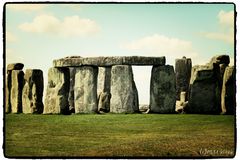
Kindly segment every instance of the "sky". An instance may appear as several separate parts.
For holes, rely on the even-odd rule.
[[[24,69],[40,69],[44,72],[45,88],[46,91],[48,69],[53,66],[52,60],[69,56],[78,55],[84,57],[109,56],[147,56],[166,57],[166,64],[175,66],[175,59],[185,56],[192,59],[192,65],[202,64],[206,64],[214,55],[227,54],[231,57],[231,66],[234,61],[234,4],[228,4],[146,4],[69,4],[40,4],[35,3],[31,4],[7,4],[5,21],[6,29],[6,64],[20,62],[24,64]],[[134,79],[138,90],[140,104],[149,104],[149,90],[150,86],[151,66],[133,66]]]

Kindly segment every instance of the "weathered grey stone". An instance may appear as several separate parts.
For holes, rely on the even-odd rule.
[[[82,66],[84,67],[79,67],[76,69],[75,82],[74,94],[75,98],[75,113],[93,113],[97,112],[98,108],[97,107],[97,83],[98,71],[98,67],[88,66]]]
[[[220,64],[224,64],[228,65],[230,63],[230,59],[228,55],[219,55],[212,57],[210,61],[207,65],[210,65],[211,66],[215,64],[219,65]]]
[[[197,66],[192,69],[192,75],[190,84],[192,93],[190,96],[191,100],[189,100],[189,109],[191,113],[200,113],[215,114],[219,114],[221,111],[221,96],[222,88],[223,76],[225,69],[228,65],[230,61],[230,59],[228,55],[219,55],[212,57],[212,58],[209,63],[203,66]]]
[[[180,95],[180,101],[177,100],[176,103],[176,107],[175,111],[179,113],[185,113],[185,111],[184,111],[188,104],[188,101],[186,101],[186,92],[181,92]]]
[[[24,76],[25,82],[25,84],[23,88],[22,97],[22,109],[23,113],[36,113],[40,114],[43,113],[43,104],[42,100],[44,84],[43,86],[43,73],[41,70],[37,69],[27,69]]]
[[[11,113],[11,88],[12,78],[11,74],[12,76],[12,71],[7,71],[6,83],[5,92],[6,93],[5,100],[5,105],[6,103],[5,108],[5,113]]]
[[[140,104],[139,107],[139,111],[141,112],[145,112],[149,109],[149,105],[145,104]]]
[[[70,76],[69,69],[67,68],[55,68],[53,67],[48,70],[48,82],[45,99],[44,106],[44,114],[60,114],[60,113],[64,114],[68,114],[69,108],[68,100],[69,90]]]
[[[69,103],[69,109],[70,113],[75,113],[74,97],[74,90],[75,80],[76,68],[72,67],[69,67],[70,73],[70,86],[68,99]]]
[[[189,82],[190,82],[191,75],[192,63],[190,58],[183,57],[182,59],[177,59],[175,60],[175,64],[176,82],[176,99],[179,100],[180,100],[180,94],[181,92],[185,92],[186,94],[186,99],[188,99]]]
[[[111,91],[112,97],[110,101],[110,112],[117,113],[130,113],[139,112],[138,99],[138,94],[133,77],[132,67],[128,65],[117,65],[112,67],[111,76]]]
[[[197,65],[192,68],[192,71],[190,83],[189,104],[187,110],[188,113],[198,113],[209,114],[216,113],[218,112],[218,108],[216,104],[216,89],[217,83],[216,85],[217,78],[216,78],[214,70],[210,67],[205,65]]]
[[[98,93],[102,92],[106,92],[110,93],[111,83],[111,67],[99,67],[98,78],[98,86],[97,91]]]
[[[221,97],[221,104],[222,114],[234,114],[236,109],[236,97],[235,90],[236,86],[235,85],[235,70],[233,66],[228,66],[230,67],[227,67],[224,74],[222,90]]]
[[[20,63],[11,63],[13,64],[8,64],[7,69],[8,71],[13,70],[22,70],[24,66],[24,64]]]
[[[20,70],[12,70],[12,77],[11,94],[11,109],[12,113],[21,113],[22,111],[22,91],[24,83],[24,72]]]
[[[98,78],[97,92],[98,94],[98,109],[99,111],[108,112],[110,111],[110,103],[111,95],[110,91],[111,85],[111,67],[99,67]]]
[[[150,93],[150,111],[156,113],[171,113],[175,112],[176,92],[176,90],[175,75],[173,66],[167,65],[165,66],[153,66],[151,74]]]
[[[74,57],[72,58],[68,58],[68,57],[56,60],[53,61],[53,66],[56,67],[66,67],[87,66],[96,66],[103,67],[117,65],[165,65],[165,57],[151,57],[133,56],[125,56],[119,57],[115,56],[117,57],[94,57],[78,58]]]
[[[104,112],[109,112],[110,110],[110,105],[111,93],[107,92],[101,92],[98,97],[98,111],[101,112],[101,111]]]

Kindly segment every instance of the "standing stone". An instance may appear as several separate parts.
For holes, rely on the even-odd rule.
[[[6,102],[5,109],[5,113],[11,113],[12,109],[11,108],[11,94],[12,78],[12,70],[22,70],[24,66],[24,64],[20,63],[11,63],[13,64],[8,64],[7,67],[7,74],[6,83],[5,94],[6,92],[5,99],[5,104]]]
[[[133,78],[133,74],[132,67],[128,65],[117,65],[112,67],[111,76],[111,91],[112,97],[110,101],[110,112],[117,113],[130,113],[139,112],[138,95],[137,89]]]
[[[176,89],[175,84],[176,86],[175,79],[175,75],[173,66],[167,65],[163,66],[153,66],[151,74],[150,93],[150,111],[156,113],[172,113],[175,111],[176,93]]]
[[[20,70],[13,70],[12,73],[12,77],[11,94],[11,107],[12,113],[21,113],[22,111],[22,91],[24,83],[24,72]]]
[[[70,86],[68,99],[69,103],[69,109],[70,113],[75,113],[74,97],[74,90],[75,80],[76,68],[72,67],[69,68],[70,72]]]
[[[92,113],[97,112],[97,83],[98,71],[98,67],[88,66],[82,66],[84,67],[80,67],[76,68],[75,83],[74,93],[75,99],[75,113]]]
[[[180,96],[181,92],[185,92],[186,94],[186,100],[188,100],[188,96],[189,84],[191,76],[192,63],[190,58],[183,57],[182,59],[177,59],[175,60],[175,64],[176,82],[176,99],[179,100],[180,100]]]
[[[236,109],[236,105],[235,88],[235,71],[233,66],[228,66],[230,67],[227,67],[224,74],[222,90],[221,97],[221,102],[222,114],[234,114]]]
[[[215,76],[216,76],[216,98],[215,100],[216,106],[218,109],[218,111],[216,112],[220,113],[221,111],[221,96],[223,81],[223,77],[225,69],[228,65],[230,61],[230,59],[228,55],[219,55],[212,57],[210,61],[207,65],[208,65],[213,68]]]
[[[11,113],[11,88],[12,78],[11,74],[12,76],[12,71],[7,71],[6,85],[5,92],[6,93],[5,98],[6,105],[5,108],[5,113]]]
[[[68,114],[69,108],[68,100],[69,90],[70,75],[69,70],[68,68],[55,68],[53,67],[49,69],[48,74],[48,82],[46,94],[45,98],[44,113],[45,114],[57,114],[61,113],[64,114]]]
[[[192,74],[190,82],[190,89],[189,104],[188,108],[190,113],[217,114],[221,113],[221,96],[223,81],[223,77],[225,69],[228,65],[230,61],[230,59],[228,55],[218,55],[211,58],[210,62],[205,65],[198,66],[194,66],[192,69]]]
[[[218,109],[216,103],[216,89],[217,83],[216,85],[217,78],[216,78],[214,70],[210,67],[205,65],[197,65],[192,68],[192,73],[190,83],[190,88],[189,103],[189,107],[187,108],[187,112],[190,113],[208,114],[217,113]]]
[[[25,84],[23,88],[22,99],[23,113],[37,113],[41,114],[43,111],[43,105],[42,101],[43,91],[43,73],[41,70],[37,69],[27,69],[25,75],[24,74]]]
[[[111,67],[99,67],[98,78],[97,92],[98,94],[98,111],[110,112],[110,103],[111,95],[110,91],[111,85]]]

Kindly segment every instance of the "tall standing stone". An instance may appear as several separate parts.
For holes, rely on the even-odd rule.
[[[61,113],[63,114],[67,114],[69,110],[68,98],[69,92],[69,84],[70,78],[69,69],[67,68],[55,68],[53,67],[49,69],[48,74],[48,83],[46,92],[44,110],[44,114],[57,114]]]
[[[216,84],[217,79],[214,71],[211,67],[204,65],[197,65],[192,68],[192,73],[190,83],[190,88],[189,103],[189,107],[187,108],[187,112],[190,113],[206,114],[217,113],[218,109],[216,103],[216,90],[217,82]]]
[[[181,92],[185,92],[186,94],[186,100],[188,100],[188,96],[189,84],[191,76],[192,63],[190,58],[183,57],[182,59],[177,59],[175,60],[175,64],[176,82],[176,99],[179,100],[180,100],[180,96]]]
[[[75,79],[76,69],[75,67],[71,67],[69,68],[70,72],[70,86],[68,99],[69,103],[69,107],[70,113],[75,113],[74,97],[74,91]]]
[[[190,113],[217,114],[221,113],[221,94],[222,90],[223,76],[225,69],[228,65],[230,61],[229,56],[227,55],[219,55],[211,58],[210,62],[205,65],[201,65],[195,66],[192,69],[192,73],[190,83],[190,90],[189,103],[188,108]]]
[[[167,65],[163,66],[153,66],[151,74],[150,93],[150,111],[154,113],[171,113],[175,112],[176,92],[176,88],[175,75],[173,66]]]
[[[12,77],[11,74],[12,76],[12,71],[7,71],[6,83],[5,94],[6,92],[5,99],[5,105],[6,103],[5,108],[5,113],[11,113],[11,89],[12,83],[11,85],[12,81]]]
[[[25,84],[23,88],[22,97],[23,114],[24,113],[37,113],[41,114],[43,111],[43,104],[42,100],[44,84],[43,86],[43,73],[41,70],[37,69],[27,69],[25,75],[24,74]]]
[[[11,107],[12,113],[21,113],[22,111],[22,91],[24,83],[24,72],[20,70],[12,70],[12,77],[11,94]]]
[[[74,94],[75,98],[75,113],[92,113],[97,112],[97,83],[98,71],[98,67],[88,66],[82,66],[84,67],[79,67],[76,69],[75,82]]]
[[[133,78],[133,74],[132,67],[128,65],[117,65],[112,67],[111,76],[111,91],[112,97],[110,101],[110,112],[117,113],[128,113],[139,112],[138,92]]]
[[[111,87],[111,67],[99,67],[98,78],[97,92],[98,94],[98,110],[100,111],[109,112],[110,110],[110,103],[111,95],[110,91]]]
[[[221,97],[221,102],[222,114],[234,114],[236,109],[236,97],[235,92],[236,94],[235,87],[235,71],[233,66],[230,66],[226,68],[223,79],[223,83]]]
[[[12,70],[22,70],[24,66],[24,64],[20,63],[11,63],[13,64],[8,64],[7,67],[7,74],[6,83],[5,94],[6,92],[5,99],[5,113],[11,113],[12,109],[11,108],[11,94],[12,78]]]

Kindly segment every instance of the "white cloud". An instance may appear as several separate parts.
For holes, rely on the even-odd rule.
[[[7,4],[7,9],[9,9],[17,11],[23,11],[27,12],[38,11],[42,10],[48,5],[44,4]]]
[[[7,31],[6,34],[6,41],[9,42],[15,42],[17,39],[15,35],[10,32]]]
[[[176,38],[171,38],[163,35],[155,34],[153,35],[141,38],[137,40],[130,42],[132,43],[122,45],[123,48],[133,51],[136,51],[145,54],[153,56],[166,56],[170,58],[181,58],[182,56],[191,57],[195,57],[198,55],[197,54],[194,50],[191,42],[189,41],[183,40]]]
[[[224,41],[228,43],[232,43],[233,45],[234,39],[234,34],[233,32],[229,33],[231,32],[226,33],[212,32],[207,32],[203,34],[205,35],[204,36],[207,38],[211,39],[220,40]]]
[[[226,11],[221,10],[218,15],[219,28],[220,27],[222,29],[221,32],[206,32],[202,33],[203,36],[210,39],[219,40],[223,41],[227,43],[233,44],[234,42],[234,11],[224,12]]]
[[[36,16],[33,21],[34,22],[28,22],[24,23],[19,26],[20,29],[27,32],[40,33],[45,33],[57,35],[56,34],[63,36],[79,36],[95,34],[95,33],[99,32],[100,28],[96,23],[95,21],[88,19],[81,18],[78,16],[73,16],[65,17],[62,21],[59,19],[51,15],[44,14],[42,15]]]
[[[233,27],[234,23],[234,11],[224,12],[226,11],[221,10],[218,15],[219,23],[222,25],[226,26]]]

